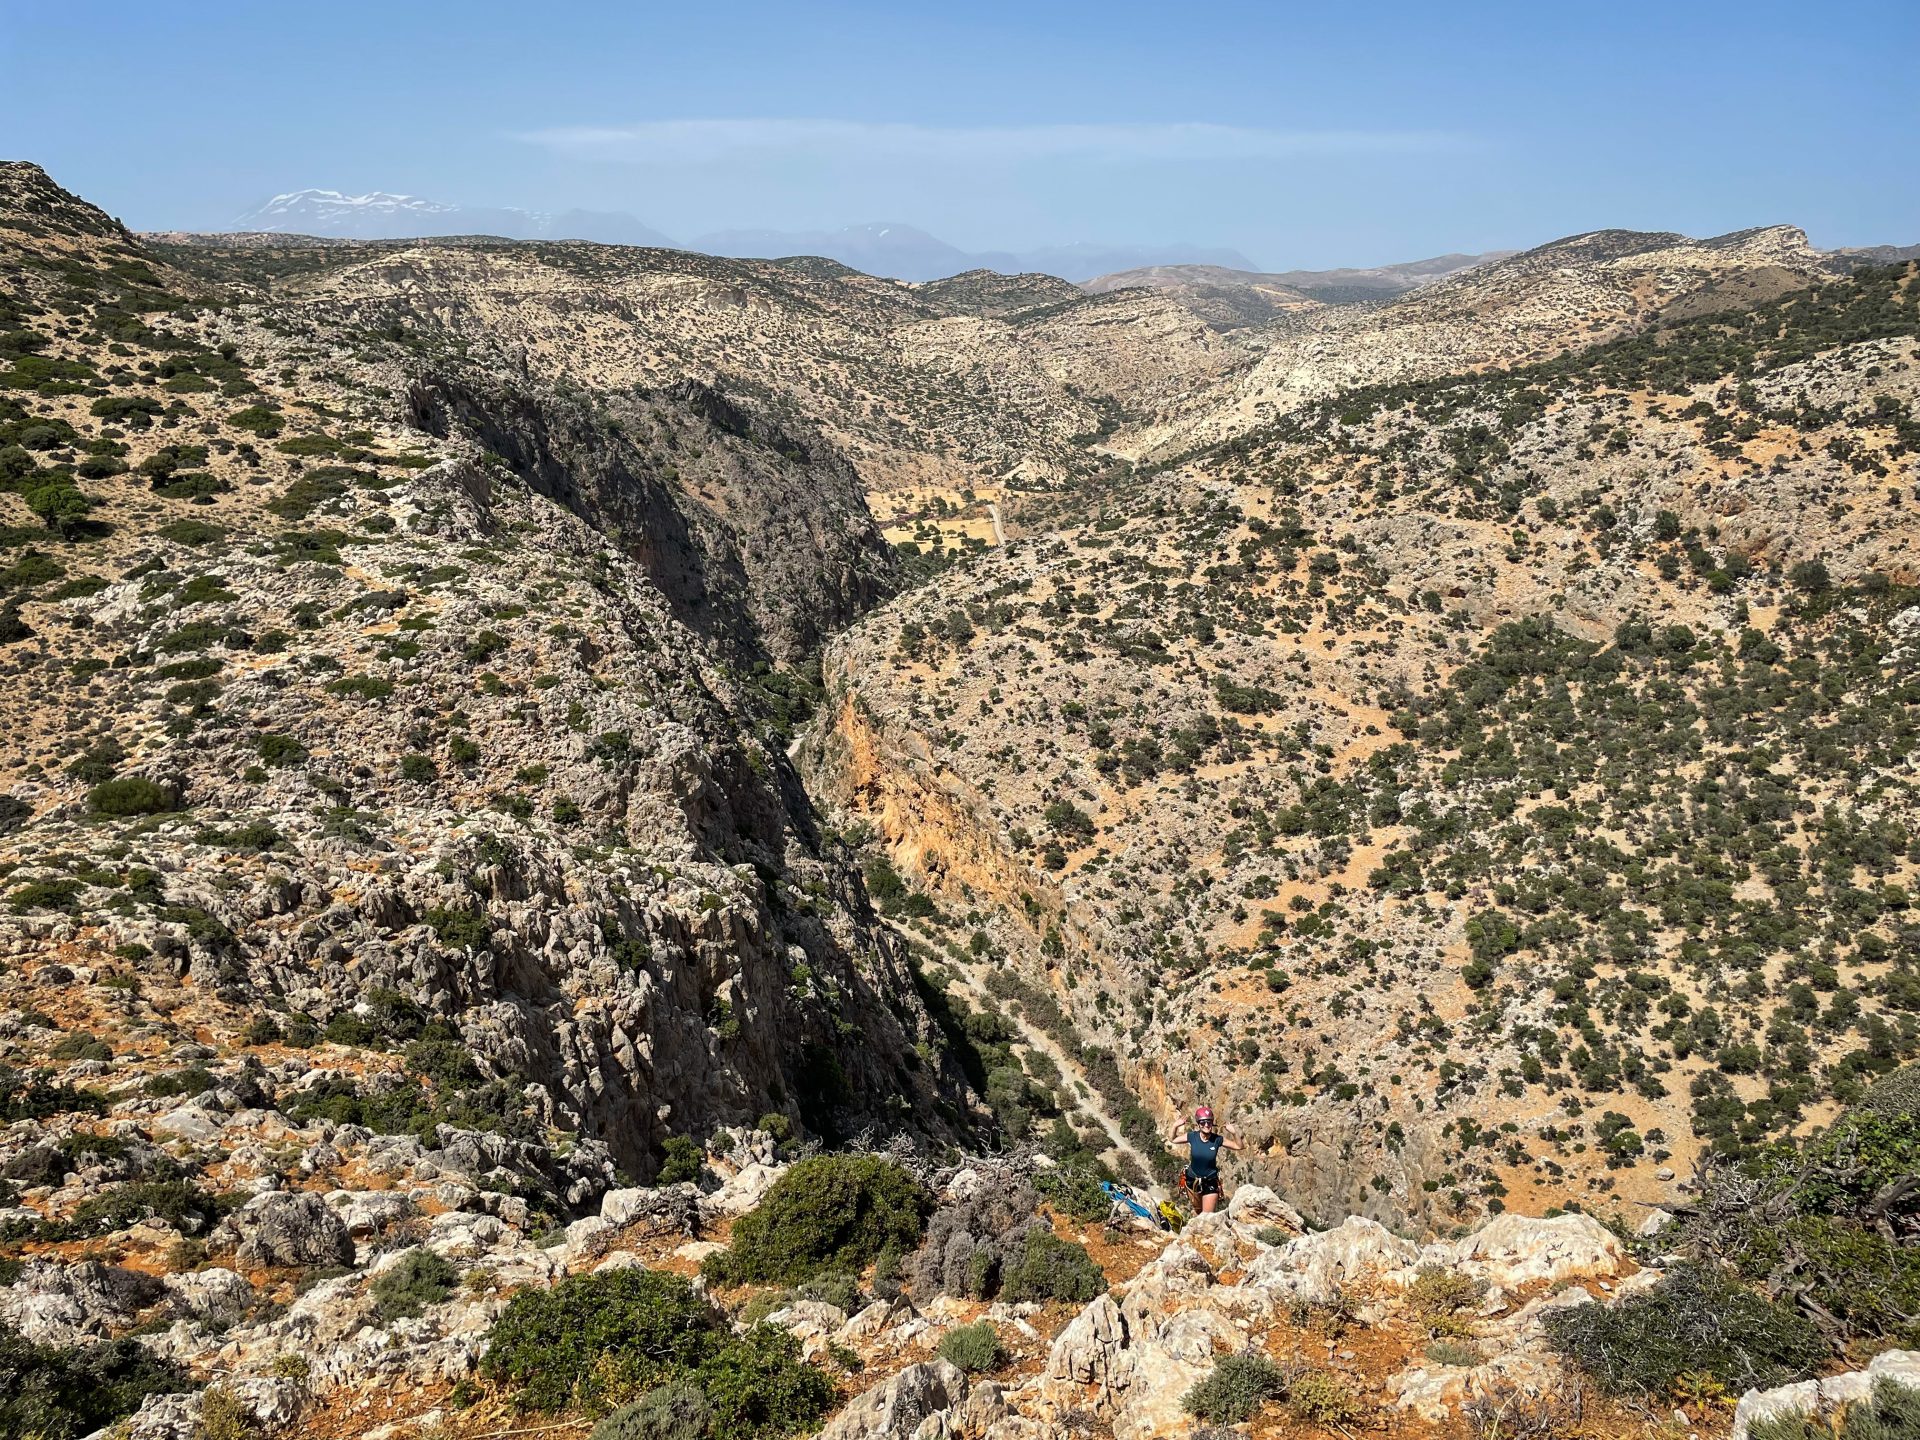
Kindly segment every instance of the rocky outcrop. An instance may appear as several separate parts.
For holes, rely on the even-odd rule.
[[[1884,1379],[1920,1390],[1920,1351],[1890,1350],[1875,1356],[1864,1369],[1763,1390],[1749,1391],[1740,1398],[1735,1412],[1732,1440],[1746,1440],[1753,1426],[1761,1421],[1797,1417],[1818,1420],[1844,1407],[1868,1399],[1876,1383]]]
[[[632,558],[667,599],[678,622],[721,644],[744,666],[771,657],[789,663],[805,660],[825,638],[886,597],[895,586],[893,554],[876,530],[859,477],[824,436],[773,422],[757,410],[698,381],[591,404],[538,390],[503,386],[495,375],[464,372],[425,377],[409,392],[409,416],[423,431],[444,437],[456,432],[505,459],[527,486],[578,514]]]
[[[910,1365],[880,1386],[855,1399],[830,1422],[821,1435],[821,1440],[945,1440],[947,1432],[938,1428],[930,1432],[923,1428],[928,1418],[957,1406],[967,1397],[968,1381],[964,1374],[946,1361]]]
[[[1556,1283],[1578,1278],[1618,1275],[1631,1264],[1623,1241],[1588,1214],[1571,1214],[1545,1219],[1503,1213],[1457,1242],[1428,1247],[1418,1257],[1424,1263],[1455,1267],[1504,1288]]]
[[[352,1262],[355,1248],[347,1224],[329,1208],[323,1196],[309,1193],[270,1193],[254,1197],[227,1222],[236,1238],[236,1256],[244,1263],[264,1267],[338,1266]]]

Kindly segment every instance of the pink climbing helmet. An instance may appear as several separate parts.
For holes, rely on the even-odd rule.
[[[1210,1107],[1201,1104],[1194,1112],[1194,1122],[1202,1126],[1210,1126],[1214,1118],[1214,1113]]]

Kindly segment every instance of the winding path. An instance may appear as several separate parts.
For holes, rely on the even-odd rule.
[[[984,965],[960,963],[949,959],[945,963],[974,1001],[1002,1013],[1019,1034],[1017,1043],[1046,1055],[1058,1068],[1078,1109],[1101,1126],[1110,1144],[1103,1158],[1121,1155],[1138,1165],[1141,1173],[1151,1178],[1154,1166],[1124,1134],[1116,1120],[1106,1111],[1104,1099],[1076,1060],[1066,1053],[1050,1035],[1028,1021],[1024,1014],[992,996],[983,979]],[[1159,1196],[1156,1188],[1149,1186],[1149,1193]]]

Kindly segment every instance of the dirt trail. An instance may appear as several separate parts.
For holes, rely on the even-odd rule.
[[[986,988],[983,965],[949,962],[949,967],[973,1000],[1001,1011],[1020,1036],[1016,1043],[1044,1054],[1056,1064],[1080,1111],[1095,1120],[1105,1132],[1110,1144],[1103,1157],[1111,1164],[1116,1154],[1128,1158],[1139,1166],[1141,1173],[1150,1176],[1155,1172],[1152,1163],[1127,1139],[1115,1118],[1106,1110],[1104,1098],[1092,1085],[1081,1066],[1049,1034],[1030,1023],[1024,1015],[998,1001]],[[1157,1186],[1150,1192],[1159,1197]]]
[[[989,501],[987,505],[996,547],[1005,548],[1007,542],[1002,520],[1001,512],[997,502]]]

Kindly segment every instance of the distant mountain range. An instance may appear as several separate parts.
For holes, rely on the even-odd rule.
[[[821,254],[868,273],[915,281],[938,279],[973,270],[990,270],[1005,273],[1046,273],[1077,282],[1114,271],[1152,265],[1201,264],[1251,271],[1254,263],[1235,250],[1181,243],[1163,246],[1117,246],[1083,243],[1018,251],[966,252],[916,227],[897,223],[872,223],[828,231],[743,230],[715,232],[696,238],[691,248],[731,258],[780,258],[802,254]]]
[[[418,197],[377,191],[359,195],[324,189],[303,189],[274,196],[217,229],[222,232],[304,234],[347,239],[419,238],[454,235],[496,235],[516,239],[565,239],[686,249],[732,258],[779,258],[818,254],[869,274],[913,281],[933,280],[981,268],[1007,273],[1045,273],[1076,281],[1142,266],[1197,264],[1249,271],[1254,263],[1236,250],[1182,243],[1162,246],[1120,246],[1085,243],[1018,251],[967,252],[909,224],[875,222],[831,231],[740,230],[713,232],[684,245],[625,213],[574,210],[553,214],[510,208],[460,206]]]
[[[1021,250],[967,252],[913,225],[886,222],[852,225],[831,231],[731,230],[710,232],[683,244],[626,213],[573,209],[552,214],[511,207],[465,206],[379,190],[359,195],[312,188],[278,194],[215,229],[215,233],[279,233],[362,240],[484,235],[530,240],[581,240],[602,243],[684,249],[730,258],[824,257],[871,275],[921,282],[983,269],[1008,274],[1040,273],[1071,281],[1094,294],[1133,286],[1175,290],[1245,324],[1303,301],[1337,304],[1390,298],[1447,276],[1515,254],[1508,250],[1449,255],[1375,267],[1265,272],[1238,250],[1182,242],[1158,246],[1081,243]],[[1849,264],[1885,264],[1912,257],[1918,247],[1880,246],[1833,252]]]
[[[515,208],[464,207],[412,196],[376,191],[354,196],[328,189],[305,189],[277,195],[237,217],[222,231],[301,234],[354,239],[417,238],[452,235],[495,235],[515,239],[569,239],[642,246],[673,247],[675,242],[627,214],[571,210],[552,215]]]
[[[1101,274],[1080,284],[1084,291],[1095,294],[1130,288],[1168,289],[1188,299],[1229,306],[1244,323],[1306,303],[1343,303],[1387,299],[1463,271],[1506,258],[1519,252],[1500,250],[1474,254],[1454,253],[1422,260],[1365,268],[1348,268],[1319,271],[1254,272],[1250,268],[1195,264],[1157,264]]]

